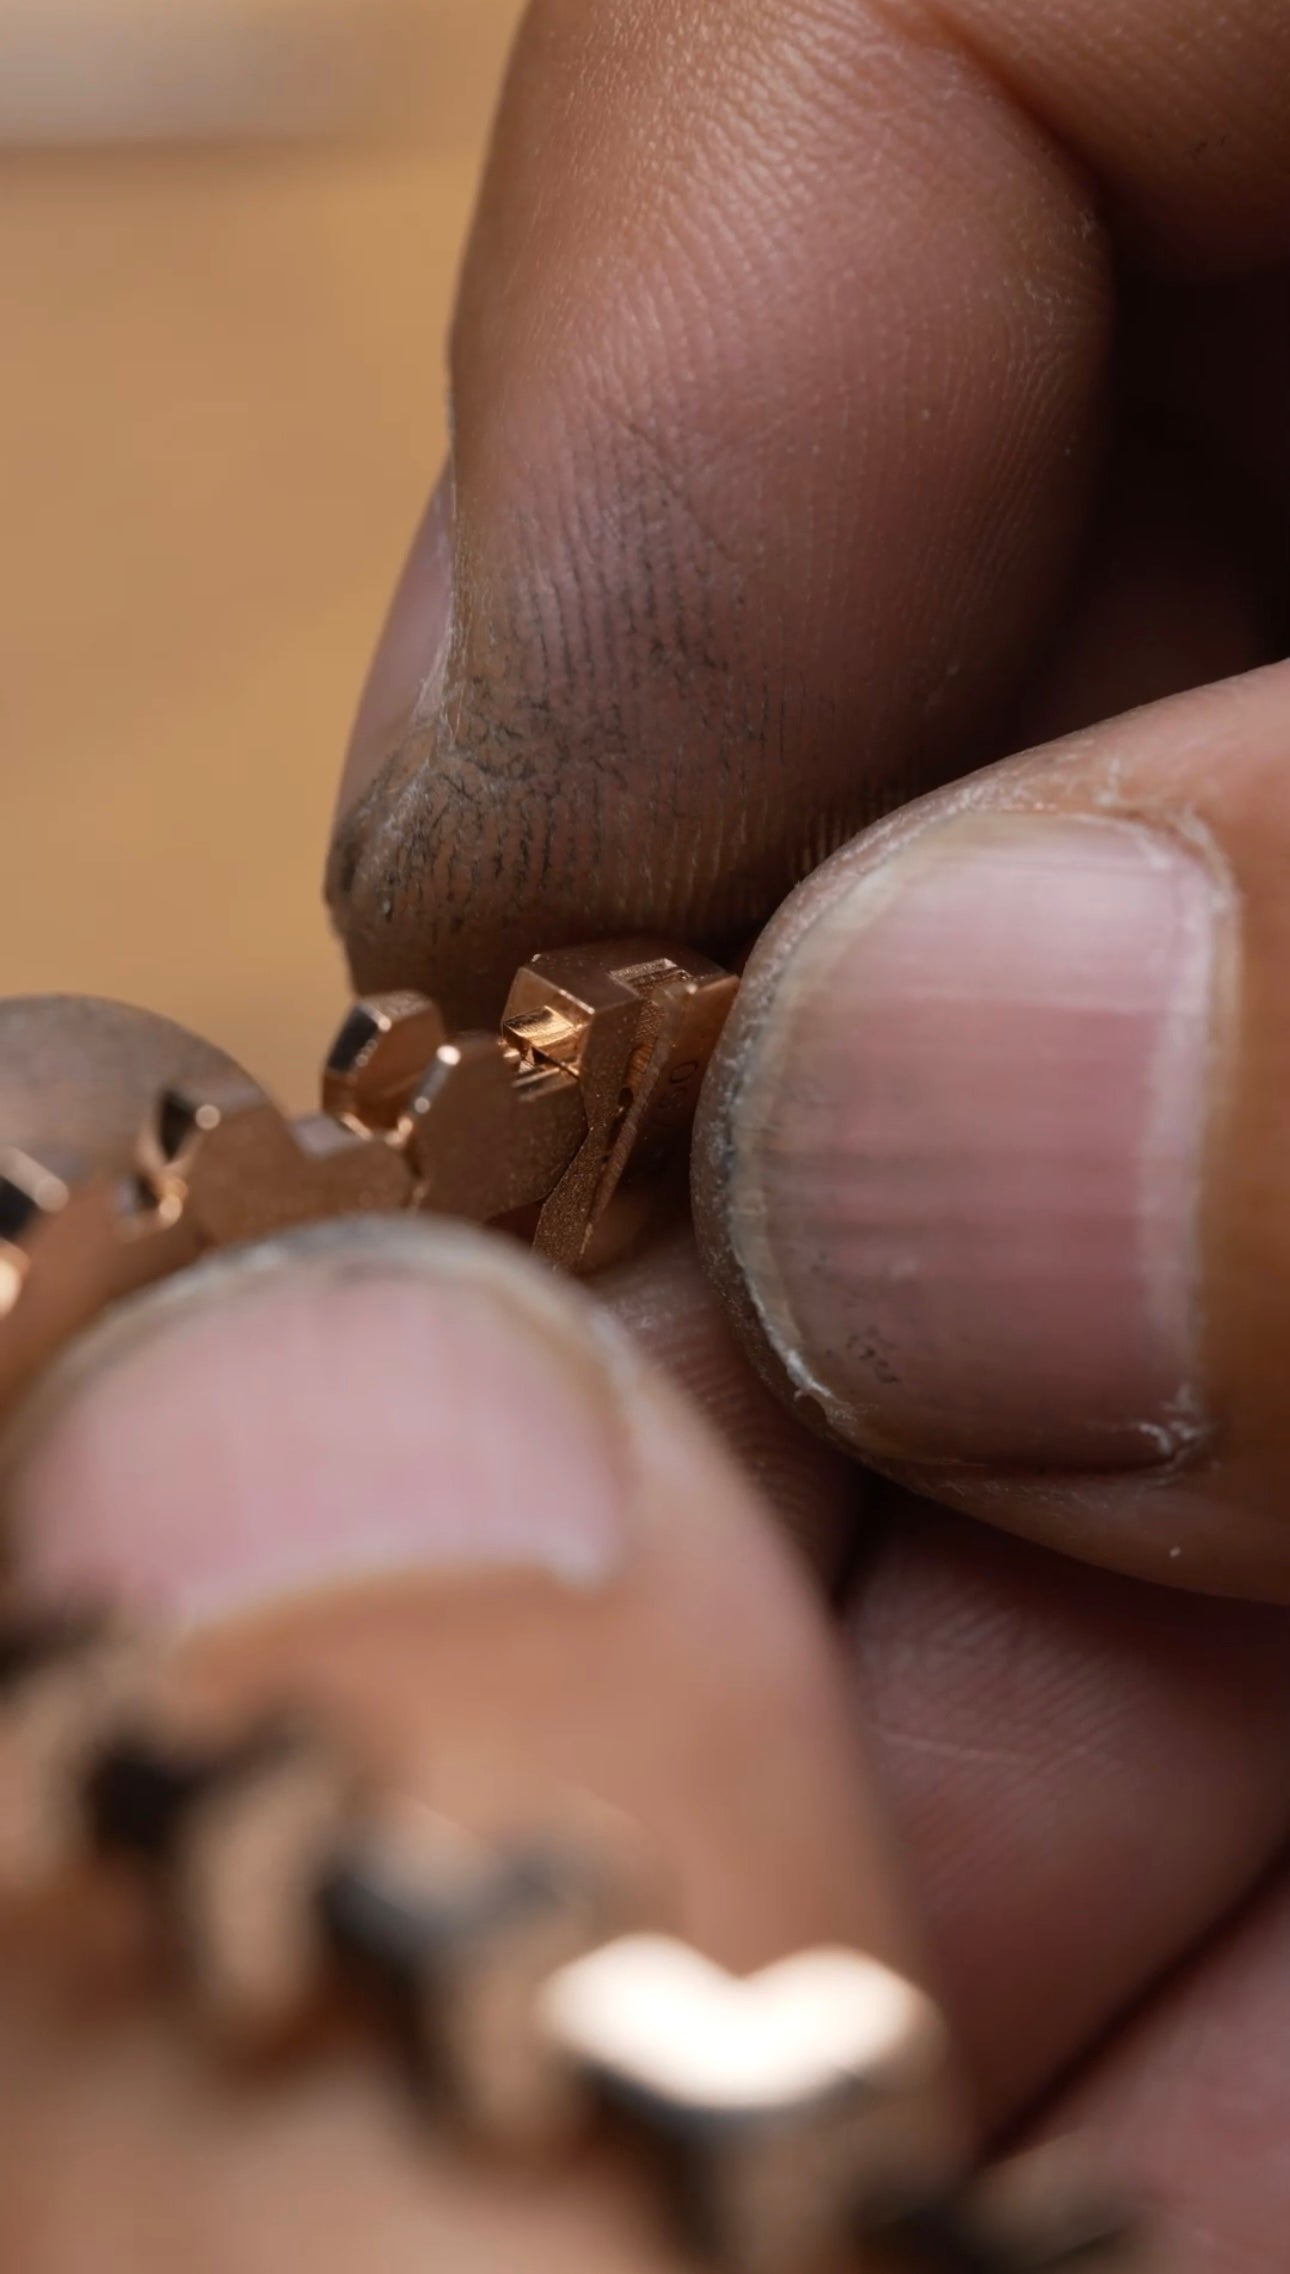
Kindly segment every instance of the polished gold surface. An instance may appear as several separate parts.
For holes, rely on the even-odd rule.
[[[134,1713],[151,1688],[151,1666],[137,1643],[104,1621],[70,1619],[35,1627],[33,1648],[14,1648],[14,1629],[8,1628],[0,1642],[0,1906],[6,1909],[48,1899],[85,1861],[87,1844],[82,1805],[83,1781],[105,1730],[118,1716]]]
[[[448,1039],[446,1025],[435,1002],[410,990],[363,998],[355,1003],[334,1041],[323,1067],[321,1101],[326,1112],[369,1128],[395,1128],[436,1052]]]
[[[677,2266],[705,2262],[729,2274],[1059,2274],[1154,2274],[1145,2223],[1073,2152],[1052,2146],[974,2177],[946,2093],[948,2033],[938,2008],[917,1985],[851,1946],[803,1948],[750,1976],[730,1975],[686,1939],[656,1931],[664,1885],[639,1828],[587,1793],[534,1773],[521,1751],[437,1754],[432,1805],[382,1786],[346,1734],[339,1696],[323,1719],[298,1703],[230,1717],[167,1646],[124,1636],[108,1619],[18,1612],[0,1616],[0,1923],[21,1920],[38,1894],[54,1935],[127,1898],[136,1958],[160,1936],[170,1957],[168,2001],[231,2044],[318,2052],[319,2034],[299,2024],[339,2017],[335,1994],[347,1983],[400,2058],[429,2124],[492,2151],[579,2152],[607,2112],[620,2141],[647,2146],[644,2169],[682,2181],[657,2207],[677,2219]],[[131,1963],[132,1995],[153,1995],[160,1977]],[[258,2082],[267,2120],[275,2070]]]
[[[736,991],[733,977],[687,948],[630,940],[540,955],[517,975],[500,1030],[445,1037],[444,1021],[426,997],[372,997],[352,1007],[321,1066],[323,1110],[292,1117],[252,1078],[163,1028],[163,1052],[195,1070],[140,1090],[136,1140],[125,1172],[111,1162],[115,1141],[78,1151],[59,1144],[0,1147],[0,1407],[19,1395],[69,1338],[115,1301],[221,1247],[258,1240],[332,1216],[417,1210],[504,1225],[552,1263],[576,1270],[631,1240],[609,1216],[619,1197],[635,1198],[688,1133],[702,1078]],[[73,1030],[92,1035],[102,1005],[74,1004]]]
[[[383,1950],[387,1965],[403,1967],[406,2020],[453,2124],[482,2143],[530,2154],[568,2147],[591,2113],[559,2053],[538,2026],[538,1995],[549,1976],[615,1933],[631,1893],[618,1887],[613,1849],[565,1839],[555,1821],[545,1836],[487,1838],[426,1808],[405,1802],[392,1804],[365,1824],[351,1859],[340,1865],[330,1910],[367,1944],[368,1961]]]
[[[670,1937],[640,1933],[609,1943],[553,1976],[542,1993],[542,2016],[553,2041],[608,2092],[650,2123],[682,2153],[700,2224],[722,2263],[744,2274],[788,2274],[834,2262],[875,2190],[920,2192],[950,2185],[956,2174],[956,2142],[945,2121],[946,2032],[937,2008],[915,1986],[859,1952],[830,1948],[802,1952],[749,1979],[734,1979],[694,1949]]]
[[[194,1262],[203,1243],[193,1215],[174,1197],[145,1190],[133,1179],[83,1168],[59,1154],[0,1149],[0,1409],[18,1396],[75,1332],[88,1325],[108,1304]]]
[[[396,1211],[412,1204],[413,1187],[404,1158],[391,1144],[320,1113],[291,1120],[254,1084],[233,1079],[200,1090],[164,1092],[140,1145],[140,1170],[161,1205],[169,1204],[192,1227],[201,1249],[263,1238],[332,1215]]]
[[[327,1958],[312,1892],[352,1822],[364,1795],[363,1780],[341,1750],[319,1740],[309,1724],[284,1728],[242,1772],[219,1785],[180,1835],[171,1863],[173,1893],[195,2002],[215,2039],[235,2049],[269,2049],[306,2016],[317,2000]]]
[[[399,142],[0,152],[0,269],[5,285],[5,352],[0,364],[0,684],[8,874],[0,921],[0,992],[91,991],[149,1004],[212,1036],[294,1107],[306,1105],[344,978],[320,908],[319,873],[346,730],[396,573],[444,451],[443,348],[453,282],[490,111],[519,0],[420,0],[428,51],[414,129]]]
[[[542,953],[517,974],[502,1018],[503,1033],[535,1067],[562,1068],[576,1074],[586,1117],[586,1136],[543,1202],[534,1242],[550,1259],[571,1269],[580,1263],[632,1160],[647,1157],[658,1143],[689,1130],[704,1072],[738,988],[734,977],[692,950],[639,941]]]

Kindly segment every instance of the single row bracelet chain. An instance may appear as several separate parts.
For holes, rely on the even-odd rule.
[[[30,1611],[10,1601],[0,1615],[0,1923],[106,1874],[129,1878],[180,1965],[196,2016],[222,2053],[279,2047],[334,1996],[361,1997],[381,2019],[426,2107],[470,2139],[529,2158],[561,2154],[594,2124],[632,2130],[656,2162],[680,2247],[737,2274],[825,2274],[842,2263],[907,2274],[1163,2274],[1144,2225],[1060,2151],[1042,2151],[974,2176],[956,2114],[944,2021],[926,1994],[859,1950],[807,1949],[746,1980],[730,1977],[689,1944],[669,1905],[666,1860],[647,1855],[635,1830],[590,1798],[473,1767],[458,1804],[449,1763],[442,1807],[417,1806],[380,1791],[335,1728],[290,1707],[236,1724],[195,1711],[165,1640],[128,1630],[107,1611]],[[540,955],[517,974],[498,1032],[449,1035],[432,1001],[409,993],[355,1003],[325,1061],[321,1113],[290,1121],[263,1091],[234,1072],[153,1099],[127,1175],[88,1166],[51,1147],[0,1149],[0,1411],[102,1309],[218,1248],[352,1211],[427,1210],[505,1226],[566,1269],[587,1268],[618,1209],[630,1224],[654,1175],[683,1141],[737,981],[689,949],[637,941]]]
[[[258,1085],[235,1072],[160,1092],[139,1129],[131,1174],[107,1174],[70,1156],[57,1144],[0,1147],[0,1412],[67,1340],[109,1304],[198,1260],[205,1253],[333,1216],[415,1210],[505,1225],[560,1268],[586,1269],[616,1210],[629,1212],[689,1130],[703,1077],[737,989],[735,977],[688,949],[641,940],[540,954],[516,974],[498,1031],[449,1034],[434,1002],[405,991],[363,998],[347,1014],[323,1065],[321,1111],[290,1120]]]
[[[0,1620],[0,1911],[21,1914],[106,1873],[130,1874],[178,1960],[195,2018],[221,2057],[280,2051],[344,1984],[371,2005],[428,2112],[472,2144],[534,2160],[567,2152],[594,2123],[633,2132],[656,2164],[681,2248],[735,2274],[819,2274],[859,2260],[869,2274],[1138,2274],[1154,2266],[1145,2229],[1062,2149],[1040,2151],[975,2178],[969,2174],[940,2011],[916,1986],[858,1950],[808,1948],[749,1978],[732,1978],[675,1933],[666,1866],[627,1822],[595,1800],[475,1761],[438,1763],[433,1807],[382,1793],[329,1724],[289,1707],[236,1724],[196,1709],[161,1645],[97,1616],[11,1614]]]

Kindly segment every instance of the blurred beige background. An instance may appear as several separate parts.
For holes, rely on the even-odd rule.
[[[0,274],[5,318],[0,383],[0,690],[6,857],[0,911],[0,993],[79,989],[151,1004],[210,1034],[298,1106],[310,1102],[317,1060],[343,999],[343,974],[318,899],[322,852],[348,723],[390,590],[443,449],[443,347],[452,286],[493,100],[520,0],[407,0],[421,12],[415,129],[321,142],[0,148]]]

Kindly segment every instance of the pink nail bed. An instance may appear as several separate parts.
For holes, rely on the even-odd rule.
[[[864,1442],[931,1460],[1099,1469],[1157,1463],[1185,1447],[1202,1427],[1196,1385],[1198,1223],[1216,949],[1225,901],[1215,873],[1180,839],[1131,821],[1000,814],[962,817],[934,826],[833,903],[796,950],[741,1094],[733,1236],[768,1332],[800,1384]]]
[[[410,1230],[395,1219],[361,1219],[280,1242],[281,1264],[260,1271],[234,1254],[190,1279],[181,1303],[145,1296],[132,1336],[55,1404],[9,1486],[19,1566],[26,1587],[51,1599],[104,1597],[156,1615],[201,1621],[324,1587],[449,1571],[540,1570],[575,1588],[603,1585],[620,1563],[630,1522],[628,1465],[620,1411],[591,1344],[524,1265],[454,1227]],[[576,1448],[576,1457],[559,1463],[523,1461],[522,1447],[541,1431]],[[436,1260],[449,1242],[462,1260]]]

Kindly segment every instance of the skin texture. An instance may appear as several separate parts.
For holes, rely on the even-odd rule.
[[[832,1410],[836,1430],[926,1491],[1081,1554],[1169,1582],[1285,1598],[1290,1588],[1281,1488],[1290,1457],[1281,1384],[1290,1290],[1289,1225],[1281,1170],[1290,1010],[1277,976],[1286,969],[1282,774],[1290,675],[1284,665],[1089,731],[1056,748],[1011,761],[899,816],[829,864],[792,903],[758,949],[705,1104],[698,1200],[712,1264],[768,1374],[783,1376],[774,1307],[754,1302],[737,1259],[730,1190],[738,1146],[758,1142],[736,1101],[744,1091],[770,1000],[793,1011],[800,947],[831,902],[946,815],[1044,814],[1146,819],[1212,866],[1224,907],[1225,944],[1207,1072],[1196,1303],[1201,1320],[1199,1442],[1186,1458],[1119,1475],[1063,1475],[1056,1439],[1052,1467],[1039,1475],[1033,1458],[1001,1474],[984,1459],[920,1459],[919,1419],[900,1448],[883,1439],[882,1398],[866,1420],[845,1398]]]
[[[365,983],[417,965],[465,1012],[492,1000],[523,946],[637,925],[729,945],[856,823],[946,769],[979,715],[983,690],[1015,669],[1072,539],[1095,429],[1108,307],[1105,255],[1084,179],[954,42],[867,11],[741,4],[735,22],[674,4],[603,13],[568,3],[535,10],[522,36],[463,282],[453,350],[458,578],[443,687],[339,838],[330,873],[333,905]],[[902,339],[890,357],[866,351],[899,298]],[[523,259],[535,198],[543,210],[542,262]],[[809,804],[789,790],[808,748],[815,778]],[[591,284],[606,266],[618,279],[611,302]],[[903,536],[934,518],[935,546]],[[642,226],[639,178],[657,185]]]
[[[834,1438],[1034,1543],[865,1480],[840,1630],[767,1526],[767,1509],[831,1542],[848,1473],[767,1405],[677,1250],[612,1276],[612,1307],[704,1393],[728,1451],[582,1301],[557,1296],[494,1242],[366,1232],[279,1244],[139,1304],[70,1357],[11,1438],[6,1482],[17,1575],[34,1588],[103,1582],[188,1621],[192,1679],[247,1698],[285,1679],[346,1705],[375,1755],[420,1791],[444,1731],[525,1751],[637,1812],[667,1849],[695,1934],[737,1964],[823,1931],[856,1935],[921,1971],[945,2001],[980,2137],[1089,2117],[1106,2151],[1164,2196],[1171,2274],[1274,2274],[1284,2252],[1286,1612],[1142,1581],[1283,1595],[1286,1440],[1276,1393],[1285,1306],[1285,672],[1257,673],[1284,648],[1290,11],[1278,0],[947,0],[947,4],[537,0],[520,39],[467,263],[452,350],[455,462],[412,555],[355,735],[329,885],[361,984],[430,984],[456,1014],[490,1012],[520,951],[644,925],[740,945],[809,874],[761,946],[705,1115],[698,1226],[728,1314],[783,1397],[823,1331],[808,1305],[787,1345],[739,1238],[738,1165],[782,1147],[781,1225],[804,1178],[759,1072],[779,1005],[822,1066],[829,1028],[796,953],[822,911],[950,808],[1142,825],[1181,841],[1224,893],[1222,1020],[1205,1071],[1193,1289],[1205,1431],[1185,1472],[1069,1470],[1070,1410],[1057,1460],[955,1473],[831,1399]],[[124,2269],[490,2265],[648,2274],[674,2263],[631,2176],[603,2162],[535,2186],[416,2145],[357,2045],[253,2088],[205,2067],[164,2000],[114,1994],[112,1956],[14,1943],[0,1983],[0,2241],[34,2274]],[[120,1112],[107,1052],[85,1114]],[[971,780],[982,759],[1076,734]],[[878,813],[929,789],[934,798],[855,838]],[[905,1893],[877,1797],[902,1835]]]
[[[992,718],[1059,601],[1087,518],[1110,369],[1109,245],[1098,203],[1132,221],[1136,250],[1176,268],[1250,265],[1285,246],[1284,17],[1250,1],[1203,34],[1201,11],[1136,3],[1087,34],[1073,9],[1032,11],[1023,49],[1032,113],[1007,98],[998,56],[1017,36],[1009,14],[754,3],[716,17],[664,0],[606,14],[574,0],[547,0],[523,31],[467,263],[453,342],[455,575],[446,659],[440,615],[423,651],[425,701],[337,837],[331,903],[365,983],[426,974],[463,1012],[493,1001],[520,946],[636,924],[725,943],[767,916],[791,883],[869,816],[989,750]],[[349,794],[381,759],[362,739]],[[1226,133],[1194,156],[1219,103]],[[541,203],[542,258],[533,258],[530,217]],[[1107,132],[1131,100],[1133,134]]]
[[[701,1268],[689,1228],[679,1228],[647,1253],[598,1276],[594,1291],[643,1350],[697,1401],[774,1510],[779,1526],[800,1545],[810,1566],[831,1593],[844,1586],[867,1518],[868,1482],[838,1450],[804,1436],[787,1409],[765,1389],[742,1353],[725,1312]]]
[[[361,1223],[228,1258],[117,1314],[63,1362],[13,1439],[7,1491],[17,1575],[29,1590],[101,1589],[187,1623],[189,1678],[200,1695],[245,1703],[297,1694],[340,1714],[371,1762],[404,1791],[438,1794],[446,1745],[572,1782],[628,1809],[666,1857],[670,1904],[706,1948],[746,1967],[811,1936],[848,1935],[926,1974],[951,2015],[978,2123],[1014,2121],[1266,1875],[1290,1832],[1284,1763],[1289,1657],[1282,1614],[1144,1589],[907,1506],[881,1514],[839,1652],[744,1480],[686,1406],[585,1299],[561,1293],[503,1244],[454,1229]],[[448,2249],[466,2266],[507,2245],[526,2266],[668,2266],[638,2180],[612,2160],[549,2179],[496,2180],[399,2120],[391,2081],[364,2039],[333,2038],[257,2083],[213,2062],[120,1925],[101,1910],[7,1939],[0,2084],[5,2242],[42,2273],[164,2265],[199,2242],[213,2268],[270,2266],[285,2246],[345,2274],[377,2249],[396,2268]],[[515,1497],[513,1462],[497,1463],[497,1436],[541,1436],[559,1394],[560,1491]],[[358,1477],[382,1447],[381,1535],[368,1514],[342,1536],[325,1517],[318,1476]],[[856,1739],[864,1730],[905,1850],[897,1869]],[[65,2161],[98,2175],[92,2192],[51,2188],[38,2176]],[[152,1509],[169,1511],[164,1553],[147,1544]]]
[[[850,1727],[839,1669],[800,1574],[744,1480],[691,1411],[599,1316],[502,1244],[455,1228],[352,1223],[194,1273],[97,1330],[28,1415],[8,1493],[19,1579],[37,1593],[98,1592],[195,1627],[187,1658],[195,1691],[246,1706],[290,1695],[336,1714],[393,1789],[434,1801],[454,1752],[588,1793],[628,1813],[660,1874],[663,1914],[730,1967],[746,1971],[812,1941],[854,1941],[907,1968],[921,1963]],[[519,2183],[518,2202],[399,2119],[394,2079],[347,2041],[286,2073],[267,2123],[245,2124],[256,2103],[139,1984],[129,1939],[100,1948],[89,1929],[11,1944],[0,2077],[4,2228],[18,2262],[42,2269],[160,2267],[199,2236],[212,2264],[256,2268],[314,2252],[320,2266],[484,2263],[517,2217],[534,2266],[665,2266],[638,2174],[609,2156]],[[379,1534],[324,1535],[319,1474],[341,1474],[351,1510],[373,1443],[383,1449]],[[19,2183],[53,2154],[89,2159],[112,2179],[93,2206]],[[560,1475],[516,1503],[514,1454],[496,1459],[498,1413],[515,1443],[556,1432]],[[154,1506],[172,1516],[163,1551],[148,1546]],[[415,1376],[393,1355],[415,1337]],[[360,1394],[354,1349],[370,1369]]]

